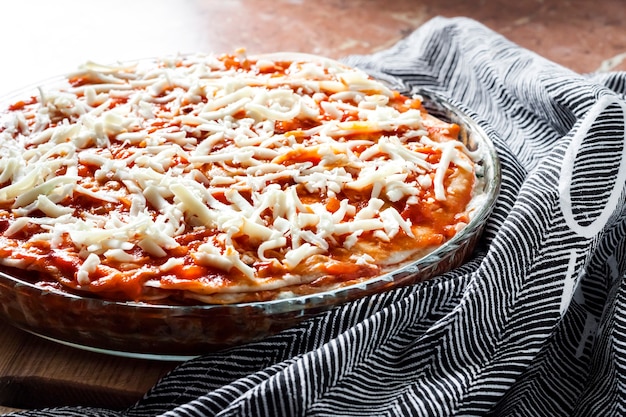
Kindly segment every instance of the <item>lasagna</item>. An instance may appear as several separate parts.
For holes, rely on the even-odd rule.
[[[453,237],[469,222],[477,181],[478,156],[458,140],[459,127],[428,114],[420,97],[403,95],[359,70],[325,59],[296,55],[247,56],[244,51],[221,55],[188,55],[107,66],[87,63],[57,84],[40,87],[34,95],[12,100],[0,112],[0,263],[4,269],[47,288],[113,300],[179,304],[252,302],[304,295],[355,284],[390,271],[428,254]]]

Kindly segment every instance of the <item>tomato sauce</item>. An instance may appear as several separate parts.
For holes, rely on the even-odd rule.
[[[52,226],[29,224],[13,235],[0,239],[5,245],[0,255],[23,260],[27,268],[37,270],[52,283],[57,282],[70,291],[84,291],[112,299],[144,300],[162,291],[178,301],[187,292],[219,297],[222,292],[230,293],[232,288],[242,287],[238,301],[255,300],[274,297],[286,288],[296,294],[313,292],[325,287],[345,285],[386,272],[385,260],[394,253],[411,252],[414,259],[432,250],[454,236],[468,220],[466,208],[472,197],[476,173],[457,166],[454,161],[441,169],[442,149],[419,142],[419,138],[403,138],[405,150],[423,156],[426,164],[445,171],[443,187],[446,191],[446,199],[437,198],[433,186],[417,186],[418,181],[435,182],[435,172],[422,172],[418,167],[405,174],[402,186],[410,185],[413,191],[398,198],[389,198],[381,188],[385,178],[359,188],[333,189],[334,183],[318,189],[294,176],[279,176],[263,185],[284,190],[294,188],[298,195],[298,203],[308,207],[295,214],[315,216],[317,203],[340,223],[359,220],[373,198],[384,201],[377,214],[387,210],[398,213],[402,220],[396,225],[358,231],[350,230],[325,237],[326,252],[318,250],[300,260],[296,266],[288,268],[285,250],[277,247],[261,249],[266,240],[276,239],[275,232],[267,231],[286,208],[269,205],[258,210],[257,190],[247,184],[255,179],[246,171],[262,163],[323,173],[335,169],[359,181],[359,169],[349,158],[366,154],[375,163],[398,156],[371,150],[384,138],[406,136],[412,129],[402,125],[390,128],[375,127],[356,110],[342,110],[338,122],[354,122],[353,130],[333,139],[339,144],[354,143],[345,154],[324,154],[326,143],[318,143],[316,129],[329,121],[330,114],[318,103],[318,118],[302,117],[273,121],[273,134],[298,145],[276,156],[235,157],[211,160],[234,146],[236,138],[225,135],[211,144],[210,151],[196,162],[189,155],[218,129],[228,130],[228,124],[242,119],[258,117],[241,108],[228,115],[229,122],[201,130],[202,122],[178,117],[190,115],[201,119],[202,113],[192,113],[208,102],[208,94],[195,104],[186,97],[181,100],[182,107],[169,115],[171,104],[154,104],[155,118],[121,129],[120,134],[143,130],[148,135],[184,132],[185,138],[198,138],[197,143],[178,145],[181,150],[167,161],[170,167],[183,167],[181,176],[194,170],[211,199],[224,206],[233,204],[231,190],[257,211],[250,218],[260,219],[259,231],[266,239],[246,235],[235,221],[230,227],[240,229],[227,235],[213,225],[216,217],[184,214],[185,218],[168,247],[150,251],[149,245],[139,233],[118,238],[133,240],[133,249],[125,249],[125,260],[116,259],[103,248],[98,253],[99,263],[91,269],[86,265],[88,254],[119,239],[113,235],[82,249],[74,244],[71,231],[58,235],[47,246],[28,243],[37,233],[46,234]],[[74,191],[66,200],[53,202],[74,209],[74,217],[84,220],[105,216],[123,221],[131,216],[131,212],[143,210],[153,222],[164,212],[149,201],[135,207],[146,194],[132,197],[128,179],[118,179],[113,171],[97,176],[101,168],[97,163],[79,162],[76,166],[79,185],[95,194]],[[236,55],[224,55],[220,59],[225,69],[279,79],[295,71],[291,62],[274,62],[273,66],[256,67],[255,62]],[[149,142],[117,141],[113,133],[107,148],[113,160],[127,161],[129,170],[136,166],[136,150],[151,147]],[[459,126],[424,117],[420,128],[435,142],[456,141],[460,131]],[[325,236],[318,218],[297,228],[302,235],[284,233],[284,246],[295,245],[297,241]],[[387,105],[401,113],[416,110],[426,116],[420,97],[410,98],[395,92]],[[189,203],[169,189],[163,187],[161,198],[166,205],[179,208]],[[10,105],[6,112],[25,111],[38,106],[38,98],[33,97]],[[10,204],[4,204],[0,214],[0,233],[5,232],[15,220],[10,214]],[[129,107],[132,100],[126,96],[110,97],[108,111]],[[67,80],[72,88],[81,88],[95,82],[91,76],[83,75]],[[221,251],[218,257],[195,255],[206,244]],[[232,180],[230,185],[212,186],[216,171]],[[54,127],[70,119],[57,113],[48,126]],[[89,272],[89,284],[78,283],[77,275]],[[160,93],[159,98],[176,91],[170,84]],[[97,197],[100,192],[111,195],[114,202]],[[296,231],[293,216],[284,220]],[[342,105],[358,106],[357,101],[347,100]],[[65,175],[67,167],[63,166],[56,175]],[[236,251],[238,257],[235,261],[228,251]],[[382,217],[363,219],[382,222]],[[229,263],[241,266],[223,269]],[[463,161],[471,163],[469,157],[462,155]],[[269,147],[268,156],[276,149]],[[179,61],[176,68],[185,68]],[[282,279],[286,284],[276,285]]]

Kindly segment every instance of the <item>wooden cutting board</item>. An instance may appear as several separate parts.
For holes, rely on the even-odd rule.
[[[133,404],[145,394],[162,376],[175,367],[179,363],[171,362],[126,358],[85,351],[46,340],[15,328],[8,324],[0,321],[0,414],[19,409],[33,409],[47,407],[83,405],[113,409],[123,409]]]

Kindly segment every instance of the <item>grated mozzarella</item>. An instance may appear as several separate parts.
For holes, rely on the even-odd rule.
[[[393,203],[420,204],[419,196],[433,188],[435,200],[446,200],[445,175],[451,164],[470,172],[473,168],[467,156],[474,157],[457,141],[440,142],[429,139],[420,110],[412,108],[401,111],[389,104],[395,94],[383,84],[354,69],[315,62],[293,62],[285,74],[270,75],[276,63],[267,59],[251,62],[251,72],[230,68],[214,56],[196,55],[155,64],[102,66],[89,62],[72,76],[89,82],[56,90],[39,90],[38,105],[3,115],[0,137],[0,204],[16,216],[3,236],[13,236],[34,222],[46,230],[37,239],[48,239],[53,247],[67,238],[84,260],[77,273],[78,284],[87,285],[102,259],[124,263],[139,262],[134,249],[156,258],[167,258],[169,251],[179,246],[176,237],[199,228],[211,229],[216,239],[198,245],[190,254],[197,264],[225,271],[237,270],[250,280],[257,280],[251,257],[237,250],[234,242],[243,236],[258,243],[257,259],[280,264],[292,271],[312,256],[325,253],[342,237],[344,248],[352,248],[361,236],[367,233],[384,243],[401,233],[413,238],[412,224],[393,207]],[[62,205],[65,199],[82,197],[114,209],[74,214],[75,208]],[[307,194],[340,199],[332,211],[325,204],[305,198]],[[367,204],[357,204],[344,197],[347,192],[361,192],[369,198]],[[181,259],[169,258],[159,267],[165,272],[181,265]],[[431,163],[424,147],[435,149],[442,154],[438,163]],[[375,260],[365,253],[356,257],[357,264],[368,265]],[[82,177],[80,169],[93,169],[93,183]],[[37,220],[34,211],[40,211],[48,220]]]

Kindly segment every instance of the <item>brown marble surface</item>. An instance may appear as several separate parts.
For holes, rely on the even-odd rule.
[[[185,52],[228,52],[238,47],[246,47],[250,52],[297,51],[321,54],[337,58],[352,53],[368,53],[387,48],[434,16],[466,16],[477,20],[515,42],[577,72],[626,69],[626,8],[621,0],[592,1],[584,0],[535,0],[514,2],[506,0],[482,0],[474,1],[452,0],[425,1],[405,0],[150,0],[117,0],[81,2],[76,0],[20,0],[0,3],[2,51],[1,60],[0,94],[73,69],[87,60],[105,63],[114,61]]]
[[[559,1],[539,0],[526,1],[490,0],[469,1],[455,0],[421,1],[399,0],[92,0],[88,2],[75,0],[22,0],[0,2],[0,37],[2,41],[0,60],[0,95],[58,74],[69,72],[87,60],[105,63],[121,60],[188,52],[228,52],[244,46],[252,53],[286,50],[321,54],[336,58],[355,53],[369,53],[387,48],[434,16],[466,16],[477,20],[515,42],[547,58],[581,73],[596,71],[626,70],[626,8],[621,0],[592,1],[582,0]],[[88,402],[97,397],[100,405],[123,406],[140,397],[173,364],[111,357],[77,350],[40,339],[0,323],[0,412],[9,410],[8,406],[29,407],[38,405],[27,401],[46,391],[51,402],[64,403]],[[99,389],[103,395],[90,398],[93,393]]]

